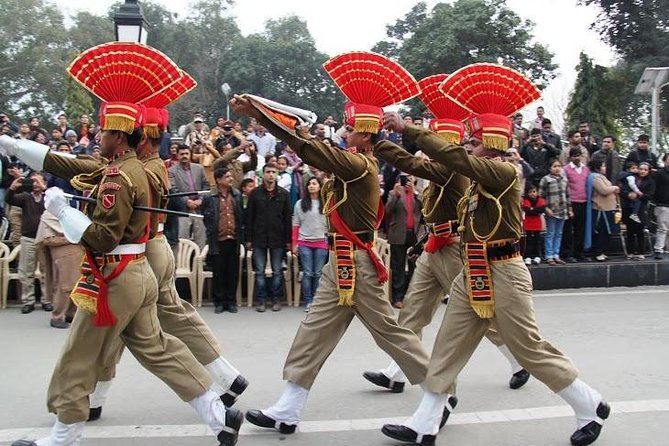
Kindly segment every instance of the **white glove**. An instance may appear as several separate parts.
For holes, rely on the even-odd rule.
[[[47,189],[45,193],[45,208],[51,213],[55,216],[60,219],[61,213],[63,209],[69,206],[67,199],[65,198],[63,190],[57,187],[52,187]]]
[[[68,241],[72,243],[78,243],[81,239],[85,231],[93,222],[84,214],[78,210],[71,207],[64,195],[62,189],[55,187],[50,187],[45,194],[45,208],[50,212],[57,217],[63,229],[64,234]]]
[[[31,168],[31,169],[41,171],[44,169],[44,160],[49,151],[49,147],[30,140],[21,140],[2,135],[0,138],[0,154],[10,157],[15,156]]]
[[[10,157],[15,156],[16,152],[17,144],[17,139],[13,138],[6,135],[0,135],[0,154],[5,155],[3,156]]]

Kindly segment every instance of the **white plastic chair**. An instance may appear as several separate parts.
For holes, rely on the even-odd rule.
[[[176,260],[175,279],[184,278],[188,280],[190,288],[192,305],[196,306],[198,299],[198,259],[200,256],[200,250],[197,244],[190,240],[181,238],[179,241],[179,247]]]
[[[17,259],[20,254],[21,245],[17,245],[8,255],[1,254],[0,258],[1,282],[1,297],[0,308],[5,309],[7,304],[8,294],[9,282],[13,280],[19,280],[19,276],[18,269],[12,272],[9,267],[10,263]],[[42,296],[46,296],[46,291],[44,281],[45,277],[41,274],[42,267],[38,256],[35,273],[35,279],[40,280],[40,288],[42,292]],[[4,243],[0,243],[4,248],[0,247],[3,253],[8,247]]]

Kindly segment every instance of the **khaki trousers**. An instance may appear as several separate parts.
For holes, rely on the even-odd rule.
[[[59,320],[65,320],[66,314],[74,314],[76,308],[70,299],[70,295],[80,275],[79,269],[84,251],[80,245],[72,244],[58,246],[46,246],[48,255],[50,259],[50,274],[48,274],[50,284],[52,292],[52,300],[53,306],[52,319]]]
[[[464,277],[462,271],[456,278],[453,284],[448,306],[434,346],[425,383],[427,390],[437,393],[446,393],[449,387],[466,364],[491,324],[495,324],[499,335],[521,366],[555,392],[562,390],[572,383],[579,374],[569,358],[541,337],[535,319],[532,296],[532,279],[521,257],[511,259],[498,262],[492,262],[491,266],[495,300],[495,316],[490,319],[479,318],[470,305],[469,299],[464,287]]]
[[[163,331],[177,338],[183,342],[200,364],[207,365],[222,355],[220,345],[211,330],[191,304],[181,299],[176,289],[174,274],[175,266],[175,261],[172,250],[166,238],[161,235],[149,240],[146,247],[146,257],[158,283],[157,315]],[[119,344],[118,354],[114,356],[112,362],[104,364],[98,381],[110,381],[115,375],[115,366],[120,360],[123,350],[123,344]]]
[[[354,306],[337,306],[339,298],[336,287],[334,267],[334,256],[331,251],[329,261],[325,266],[312,306],[306,318],[301,323],[285,363],[283,378],[307,389],[311,387],[324,362],[332,352],[345,332],[354,316],[358,317],[371,334],[378,346],[396,361],[411,383],[421,383],[425,376],[428,356],[419,339],[412,330],[398,325],[389,301],[385,299],[382,286],[378,283],[376,271],[366,252],[357,250],[354,255],[356,270]]]
[[[112,327],[97,327],[92,324],[93,315],[83,310],[77,311],[66,341],[52,376],[48,392],[47,403],[49,410],[57,415],[59,421],[65,424],[87,421],[89,411],[88,395],[92,393],[98,380],[99,365],[118,352],[118,341],[119,337],[141,364],[168,385],[183,401],[189,401],[206,392],[213,383],[205,368],[198,363],[183,343],[174,337],[162,332],[156,313],[156,303],[158,292],[156,280],[145,258],[129,263],[122,273],[109,283],[109,305],[118,322]],[[117,264],[107,264],[102,269],[102,274],[107,276]]]

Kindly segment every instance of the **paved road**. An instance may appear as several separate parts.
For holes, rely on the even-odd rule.
[[[536,294],[536,314],[544,336],[570,355],[580,369],[582,378],[600,390],[614,408],[597,446],[669,445],[669,347],[669,287],[604,290],[574,290]],[[421,390],[415,386],[398,395],[375,389],[360,377],[363,370],[383,367],[388,361],[359,322],[354,321],[341,343],[325,365],[311,393],[299,432],[289,437],[244,425],[239,445],[289,445],[293,446],[366,445],[390,446],[397,444],[380,433],[381,424],[390,420],[401,421],[413,411],[421,397]],[[516,392],[508,389],[509,370],[505,360],[488,341],[483,342],[462,374],[459,383],[460,405],[436,445],[565,446],[574,427],[573,415],[563,401],[535,379]],[[0,445],[10,444],[13,439],[38,437],[47,433],[54,419],[45,411],[45,395],[50,373],[67,332],[48,327],[48,314],[37,311],[29,315],[20,315],[18,307],[0,312]],[[216,442],[192,411],[161,382],[143,370],[128,353],[122,361],[101,420],[87,425],[83,446],[147,445],[151,446],[212,445]],[[274,402],[282,389],[281,368],[296,329],[304,314],[301,309],[287,308],[280,312],[259,314],[246,307],[237,314],[214,315],[211,306],[201,310],[225,348],[226,354],[252,383],[237,406],[242,410],[265,407]],[[438,327],[434,325],[425,331],[425,339],[431,346]]]

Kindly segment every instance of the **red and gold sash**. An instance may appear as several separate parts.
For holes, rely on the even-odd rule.
[[[452,245],[457,237],[457,233],[453,227],[457,225],[457,221],[451,221],[437,225],[430,225],[428,239],[425,245],[425,251],[429,253],[435,253],[441,250],[444,246],[448,246]]]
[[[388,280],[388,272],[380,257],[373,248],[373,240],[364,243],[346,224],[341,217],[337,209],[332,209],[327,213],[330,223],[337,233],[335,237],[335,266],[337,273],[337,287],[340,297],[338,305],[346,305],[350,306],[354,305],[353,297],[355,285],[355,263],[353,255],[353,249],[365,250],[374,264],[377,274],[378,283],[382,284]],[[376,228],[378,228],[383,218],[384,212],[383,204],[380,200],[377,212],[377,217]],[[339,246],[336,243],[340,236],[350,243],[350,255],[344,254],[344,245],[343,241]],[[341,249],[342,253],[341,259],[342,263],[340,268],[340,258],[336,252]],[[352,276],[353,280],[349,280]]]
[[[490,318],[494,317],[494,293],[490,263],[488,257],[486,243],[478,242],[470,242],[464,244],[464,258],[465,284],[472,308],[480,318]]]
[[[144,254],[107,255],[99,257],[94,257],[90,251],[87,250],[81,265],[81,276],[70,296],[73,301],[78,307],[95,315],[92,323],[96,326],[112,326],[116,323],[116,319],[109,306],[108,297],[108,287],[110,282],[121,274],[126,267],[132,260],[136,260],[144,257]],[[107,263],[116,263],[117,265],[109,275],[103,277],[98,262],[100,259],[102,264]]]

